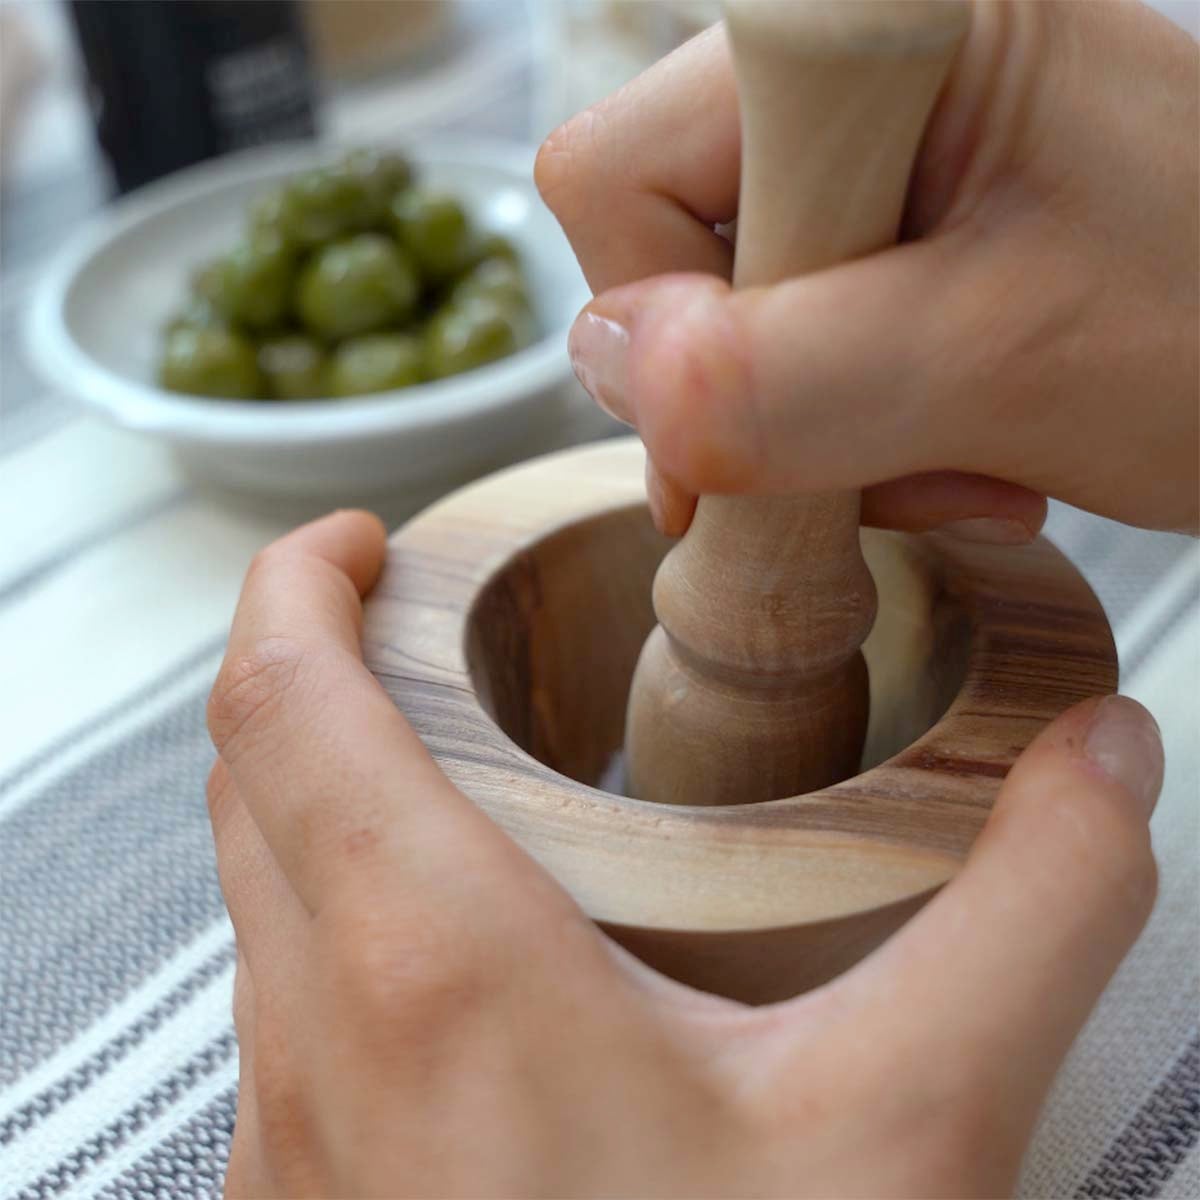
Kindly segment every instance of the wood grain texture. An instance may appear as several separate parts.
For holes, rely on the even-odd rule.
[[[645,507],[642,446],[633,438],[553,455],[492,477],[445,499],[392,536],[386,568],[367,605],[363,645],[369,665],[451,779],[568,889],[590,916],[647,961],[685,982],[757,1003],[794,994],[843,970],[889,933],[960,868],[1010,765],[1043,725],[1075,701],[1116,688],[1116,651],[1099,603],[1075,569],[1044,539],[1028,547],[988,547],[932,535],[863,534],[863,545],[879,586],[880,617],[865,650],[871,675],[874,766],[834,786],[770,802],[722,807],[663,805],[604,792],[591,785],[620,746],[624,703],[639,648],[654,619],[649,600],[651,579],[670,544],[654,532]]]
[[[860,649],[877,611],[875,592],[859,546],[859,493],[843,492],[801,496],[703,496],[688,534],[662,565],[653,590],[659,624],[646,643],[634,680],[627,717],[627,755],[634,794],[659,802],[721,805],[769,800],[822,786],[851,775],[861,753],[868,717],[868,682]],[[880,250],[896,238],[911,169],[926,120],[968,21],[963,3],[883,0],[726,0],[726,22],[738,86],[743,142],[734,279],[738,289],[768,285]]]

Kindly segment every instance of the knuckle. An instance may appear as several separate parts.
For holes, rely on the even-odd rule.
[[[604,120],[601,106],[596,106],[572,117],[553,131],[542,144],[535,159],[534,172],[535,183],[544,202],[559,219],[567,221],[582,209],[597,184],[597,169],[602,157]]]
[[[244,585],[260,582],[261,577],[273,575],[278,565],[294,554],[279,540],[261,548],[253,554],[246,571]]]
[[[329,942],[330,972],[340,1003],[369,1029],[384,1025],[394,1029],[410,1029],[416,1037],[427,1038],[432,1029],[456,1019],[479,998],[478,980],[459,932],[423,913],[408,916],[361,914],[332,922]]]
[[[568,125],[562,125],[556,129],[543,141],[536,154],[534,166],[534,181],[540,195],[552,212],[559,214],[564,201],[568,199],[572,176],[570,164],[570,136]]]
[[[281,703],[297,682],[304,655],[302,647],[290,638],[264,638],[247,653],[226,659],[214,684],[207,706],[208,727],[214,744],[222,757],[229,757],[273,719]]]
[[[759,458],[758,405],[748,367],[743,330],[726,299],[729,287],[721,280],[683,276],[665,283],[654,317],[636,330],[630,348],[629,379],[639,430],[657,464],[672,480],[694,492],[739,490],[756,472]]]

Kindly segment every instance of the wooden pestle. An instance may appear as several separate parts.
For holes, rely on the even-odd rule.
[[[688,533],[663,561],[654,581],[653,600],[659,623],[644,646],[631,688],[626,725],[627,780],[635,797],[695,806],[746,803],[802,794],[848,777],[858,770],[868,714],[868,678],[860,648],[875,618],[876,592],[859,547],[860,496],[856,491],[799,496],[703,496]],[[912,166],[926,121],[970,18],[967,5],[954,0],[726,0],[725,13],[739,90],[743,143],[734,287],[763,286],[877,251],[895,241]]]

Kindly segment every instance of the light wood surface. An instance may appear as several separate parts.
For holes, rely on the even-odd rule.
[[[804,496],[702,496],[691,529],[663,564],[654,584],[654,607],[660,623],[646,643],[630,694],[626,741],[630,781],[637,796],[661,802],[717,805],[761,801],[809,791],[847,777],[857,766],[867,723],[868,684],[860,649],[877,609],[874,587],[858,545],[859,493],[847,492]],[[910,170],[925,122],[967,24],[965,4],[883,0],[729,0],[725,12],[738,84],[743,144],[734,282],[740,288],[771,284],[878,250],[896,239]]]
[[[1028,547],[987,547],[940,537],[863,532],[862,543],[879,591],[879,620],[864,648],[872,687],[867,770],[834,786],[769,802],[731,806],[663,805],[601,791],[594,785],[621,745],[623,709],[639,648],[653,624],[649,585],[669,544],[654,532],[645,506],[642,447],[631,438],[551,456],[491,477],[441,502],[393,535],[385,571],[367,604],[364,647],[368,663],[451,779],[554,875],[601,926],[655,967],[697,986],[758,1003],[793,994],[837,974],[877,944],[956,872],[983,822],[1007,769],[1044,723],[1080,699],[1115,689],[1116,651],[1099,603],[1073,567],[1043,539]]]

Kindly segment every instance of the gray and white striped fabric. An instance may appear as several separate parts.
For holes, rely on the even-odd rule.
[[[0,753],[0,1197],[205,1197],[217,1195],[234,1115],[236,1047],[228,1015],[233,961],[231,934],[216,882],[202,787],[212,757],[202,713],[242,571],[253,551],[286,523],[222,507],[182,483],[161,451],[78,417],[53,424],[0,459],[0,659],[4,664]],[[1153,826],[1162,872],[1161,900],[1149,928],[1104,999],[1062,1075],[1029,1158],[1023,1188],[1029,1196],[1200,1197],[1200,1036],[1197,1031],[1200,798],[1197,794],[1196,680],[1200,677],[1200,562],[1194,545],[1180,538],[1136,532],[1067,510],[1054,511],[1050,532],[1090,576],[1116,624],[1127,690],[1151,705],[1163,725],[1169,760],[1167,785]]]
[[[91,1197],[175,1200],[218,1196],[235,1113],[236,1045],[229,1014],[234,957],[231,932],[217,886],[203,792],[211,755],[202,711],[244,568],[255,550],[307,514],[254,511],[208,494],[188,480],[162,448],[99,425],[35,383],[20,348],[19,326],[39,257],[101,195],[94,169],[83,163],[78,173],[5,198],[0,306],[0,1200]],[[1200,555],[1186,539],[1138,532],[1057,508],[1049,532],[1089,576],[1114,622],[1123,665],[1123,689],[1150,705],[1163,727],[1168,754],[1167,785],[1153,824],[1162,894],[1147,931],[1108,990],[1062,1072],[1029,1155],[1020,1190],[1028,1197],[1200,1198],[1200,948],[1200,792],[1197,683],[1200,678]],[[496,68],[488,118],[465,127],[511,132],[523,123],[510,110],[529,82]],[[590,409],[569,399],[547,445],[597,435]],[[393,522],[413,505],[411,496],[387,505]],[[387,127],[394,108],[355,130]]]

